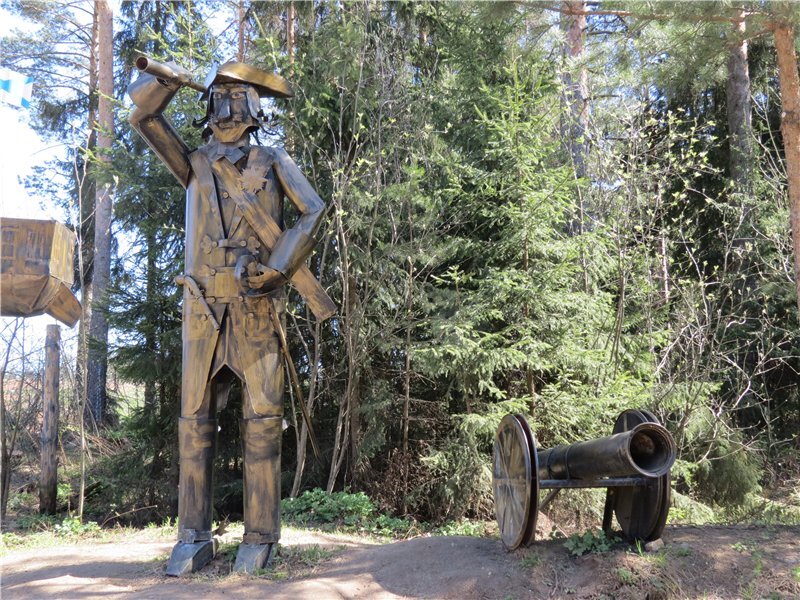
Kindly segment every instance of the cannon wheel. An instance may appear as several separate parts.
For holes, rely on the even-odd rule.
[[[524,416],[508,414],[502,419],[495,438],[493,462],[493,490],[495,502],[495,512],[503,544],[509,551],[530,543],[534,537],[538,511],[538,500],[537,457],[533,435]]]
[[[603,527],[606,533],[610,533],[611,514],[614,513],[622,529],[624,537],[629,541],[639,540],[652,541],[661,537],[668,516],[670,500],[670,474],[668,473],[660,477],[653,479],[648,485],[640,487],[623,487],[609,488],[607,492]],[[625,410],[618,418],[613,429],[613,434],[628,431],[637,425],[645,422],[660,423],[654,414],[646,410]]]

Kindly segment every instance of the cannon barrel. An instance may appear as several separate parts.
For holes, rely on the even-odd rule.
[[[152,75],[162,80],[169,82],[176,82],[201,92],[205,92],[206,88],[203,84],[193,80],[189,72],[176,65],[161,63],[144,56],[140,56],[135,60],[135,65],[138,70]]]
[[[596,479],[640,475],[653,478],[667,474],[676,459],[676,445],[670,433],[660,424],[645,422],[637,425],[629,431],[606,437],[556,447],[539,452],[538,476],[540,480],[581,479]]]

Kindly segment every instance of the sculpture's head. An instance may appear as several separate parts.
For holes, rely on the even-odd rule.
[[[206,116],[198,125],[207,124],[208,128],[204,132],[204,137],[212,132],[216,140],[224,142],[235,142],[244,135],[258,129],[263,118],[260,102],[261,97],[276,97],[287,98],[292,96],[292,91],[287,81],[278,75],[238,62],[228,62],[218,68],[210,78],[206,92],[202,97],[208,100]]]

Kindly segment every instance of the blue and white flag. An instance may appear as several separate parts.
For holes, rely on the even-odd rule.
[[[30,103],[32,95],[33,78],[27,76],[0,66],[0,99],[12,105],[30,109]]]

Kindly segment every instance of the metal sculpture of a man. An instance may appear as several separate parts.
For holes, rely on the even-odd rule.
[[[324,214],[324,203],[283,149],[251,145],[251,134],[262,125],[261,97],[291,97],[290,85],[279,76],[239,62],[226,63],[209,76],[206,84],[193,83],[188,73],[175,65],[162,65],[141,57],[136,64],[143,72],[127,89],[135,107],[129,120],[186,190],[186,216],[185,273],[175,281],[183,285],[183,362],[179,433],[179,535],[166,568],[170,576],[198,570],[214,556],[215,546],[212,531],[212,474],[218,426],[215,413],[225,406],[234,377],[242,381],[242,416],[240,427],[243,449],[244,491],[244,534],[234,568],[248,573],[267,564],[280,535],[280,458],[284,380],[280,330],[286,303],[285,283],[291,281],[319,319],[330,317],[335,307],[304,264],[315,243],[314,236]],[[162,114],[178,90],[185,85],[202,91],[209,110],[203,120],[205,144],[191,151]],[[284,197],[297,209],[298,217],[291,228],[284,229],[283,212]]]

